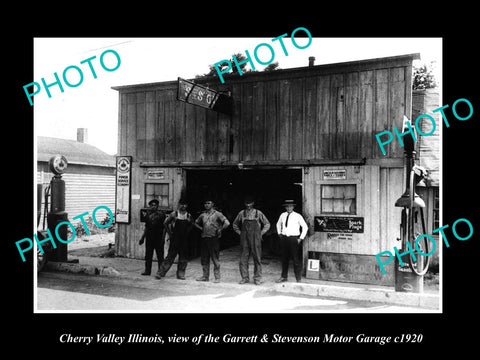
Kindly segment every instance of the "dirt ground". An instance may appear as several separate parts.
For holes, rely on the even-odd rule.
[[[115,233],[111,232],[111,233],[98,234],[92,235],[84,235],[76,239],[68,244],[68,254],[75,256],[92,256],[96,257],[109,256],[114,256]]]
[[[78,238],[68,244],[68,249],[69,255],[76,256],[106,257],[115,257],[115,233],[110,233],[90,235],[85,235]],[[424,284],[425,290],[432,291],[438,291],[439,287],[439,274],[430,270],[424,277]]]

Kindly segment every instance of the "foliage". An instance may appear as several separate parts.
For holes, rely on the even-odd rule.
[[[115,221],[111,222],[113,223],[107,227],[103,228],[100,227],[95,224],[91,216],[85,217],[84,218],[86,226],[90,233],[90,235],[103,234],[109,232],[115,232]],[[82,222],[78,221],[79,222],[74,224],[76,236],[82,236],[87,235],[85,228]],[[104,225],[110,222],[110,217],[108,211],[105,218],[100,221],[99,220],[99,224]],[[69,235],[71,234],[71,230],[69,226],[68,229]]]
[[[279,67],[279,63],[277,62],[273,62],[271,63],[265,67],[264,71],[272,71],[280,69]]]
[[[434,71],[436,66],[436,62],[432,61],[429,65],[423,64],[419,66],[414,65],[413,70],[413,84],[412,86],[413,90],[421,90],[425,89],[434,88],[438,85],[434,75]]]
[[[239,73],[238,69],[233,59],[234,56],[239,64],[248,59],[245,55],[241,53],[233,54],[229,61],[231,68],[231,73],[235,74]],[[208,73],[201,75],[194,76],[197,78],[205,76],[217,76],[217,71],[213,64],[209,65],[209,69]],[[280,69],[278,62],[274,62],[265,67],[264,71],[271,71]],[[252,69],[246,70],[246,66],[249,62],[244,62],[246,63],[240,64],[240,68],[242,73],[253,72],[257,71]],[[221,72],[228,68],[228,62],[224,62],[220,64],[219,63],[218,67]]]

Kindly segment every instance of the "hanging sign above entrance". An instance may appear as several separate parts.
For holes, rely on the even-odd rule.
[[[227,95],[210,89],[204,86],[179,78],[178,79],[178,87],[177,100],[186,102],[190,104],[198,106],[229,115],[232,113],[232,98]]]

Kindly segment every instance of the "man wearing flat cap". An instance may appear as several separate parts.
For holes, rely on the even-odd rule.
[[[264,214],[259,210],[254,208],[254,198],[248,195],[245,199],[245,209],[239,212],[232,225],[234,231],[240,235],[241,254],[240,259],[239,266],[241,277],[240,284],[244,284],[249,282],[249,278],[248,263],[251,254],[254,262],[254,282],[257,286],[262,283],[261,251],[262,247],[262,236],[270,229],[270,223]]]
[[[156,198],[148,202],[149,208],[146,215],[144,232],[139,241],[139,245],[142,245],[146,239],[145,260],[145,270],[141,275],[151,275],[151,270],[153,258],[153,252],[156,252],[159,269],[164,257],[164,226],[165,216],[164,212],[158,209],[159,202]]]
[[[301,241],[307,236],[308,227],[301,214],[293,211],[295,204],[294,200],[285,200],[283,206],[285,207],[286,211],[281,214],[276,225],[278,234],[280,239],[281,257],[282,271],[281,276],[276,282],[282,282],[287,281],[288,275],[289,260],[292,258],[295,277],[297,282],[301,282],[302,260],[299,251]]]

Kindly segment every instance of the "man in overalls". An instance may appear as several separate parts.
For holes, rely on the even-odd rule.
[[[149,207],[147,216],[146,217],[144,233],[142,235],[138,245],[142,245],[146,238],[145,263],[145,270],[141,275],[151,275],[151,270],[153,258],[153,253],[155,250],[157,257],[159,268],[164,256],[164,226],[165,216],[164,212],[158,210],[159,202],[156,198],[148,202]]]
[[[259,210],[254,208],[254,201],[252,197],[247,197],[245,200],[245,209],[239,212],[232,225],[234,231],[240,235],[241,255],[239,265],[240,273],[242,278],[239,284],[244,284],[249,282],[249,275],[248,266],[250,255],[252,255],[254,263],[254,282],[257,286],[262,283],[262,269],[261,262],[262,236],[270,229],[270,223],[264,214]]]
[[[170,244],[167,255],[160,267],[156,275],[157,280],[163,278],[171,267],[178,253],[177,274],[176,272],[177,279],[185,280],[185,273],[188,262],[187,260],[188,240],[194,223],[191,214],[187,212],[187,201],[184,199],[180,199],[177,210],[172,212],[165,220],[164,225],[170,237]]]

